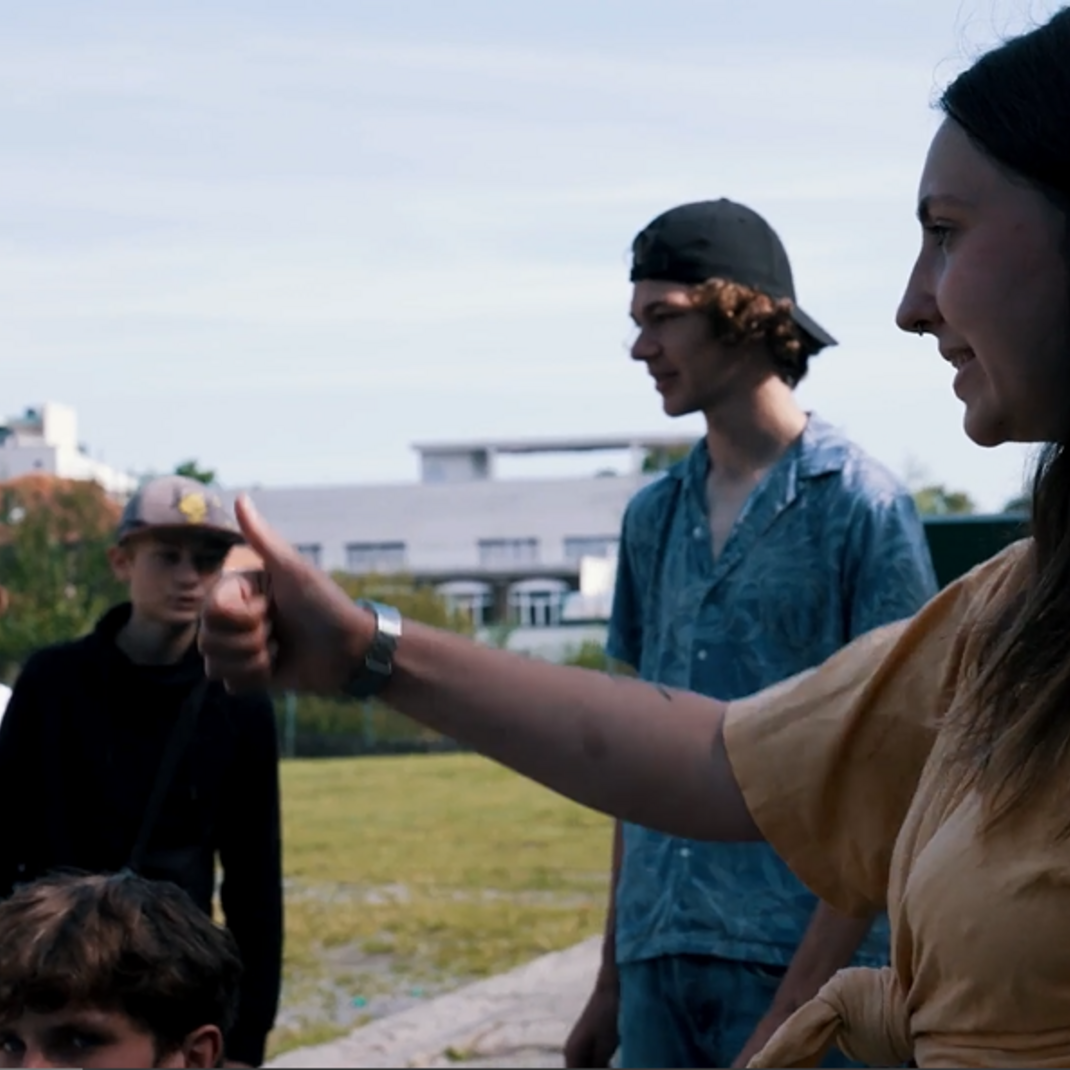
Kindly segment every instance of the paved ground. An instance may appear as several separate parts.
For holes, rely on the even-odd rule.
[[[268,1064],[273,1067],[374,1068],[403,1067],[561,1067],[563,1041],[591,991],[599,961],[601,937],[593,938],[565,951],[548,955],[506,974],[491,978],[370,1024],[337,1041],[289,1052]]]

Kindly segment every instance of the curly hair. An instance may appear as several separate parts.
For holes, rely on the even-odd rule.
[[[775,299],[760,291],[736,282],[715,278],[693,287],[693,300],[696,308],[707,314],[717,340],[729,345],[763,343],[771,355],[777,375],[791,387],[795,387],[807,374],[809,358],[817,349],[795,321],[792,314],[793,304],[789,299]]]
[[[97,1007],[125,1014],[153,1037],[158,1053],[176,1051],[191,1032],[205,1025],[216,1025],[225,1035],[234,1023],[241,964],[232,934],[212,922],[180,887],[164,882],[150,882],[134,875],[88,875],[71,873],[42,879],[22,887],[0,905],[0,1019],[14,1018],[29,1010],[44,1014],[69,1006]]]

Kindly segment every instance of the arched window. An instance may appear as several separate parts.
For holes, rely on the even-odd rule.
[[[473,627],[478,629],[486,623],[493,605],[493,592],[491,586],[484,582],[468,580],[457,580],[441,584],[436,588],[438,595],[442,597],[450,611],[467,616]]]
[[[521,627],[553,627],[560,623],[562,606],[569,589],[568,584],[561,580],[540,578],[520,581],[510,586],[508,596],[511,621]]]

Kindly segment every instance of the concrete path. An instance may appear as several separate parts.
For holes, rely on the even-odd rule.
[[[508,973],[482,981],[363,1027],[337,1041],[289,1052],[266,1065],[274,1067],[373,1068],[406,1067],[532,1067],[563,1067],[562,1049],[567,1034],[590,994],[599,965],[601,937],[596,937],[564,951],[548,955]]]

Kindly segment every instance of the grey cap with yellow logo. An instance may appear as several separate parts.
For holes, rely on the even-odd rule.
[[[162,477],[148,481],[137,490],[125,506],[116,533],[116,542],[122,542],[135,535],[153,530],[195,530],[217,537],[228,544],[237,544],[244,541],[231,515],[218,494],[209,487],[188,477],[175,475]]]

